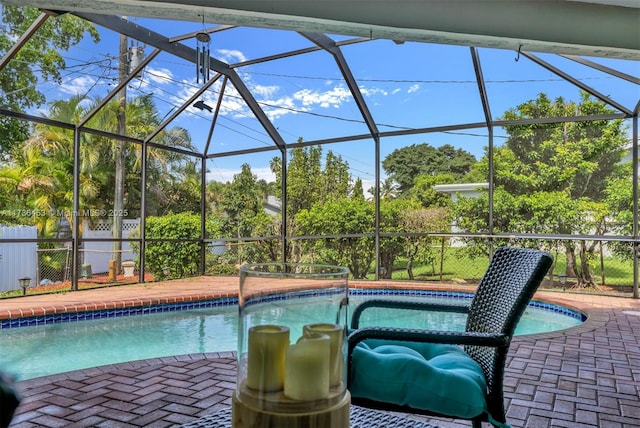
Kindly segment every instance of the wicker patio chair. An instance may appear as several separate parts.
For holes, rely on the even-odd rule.
[[[474,427],[480,427],[484,420],[498,427],[507,427],[503,394],[503,379],[507,353],[516,325],[538,287],[552,264],[552,256],[546,252],[530,249],[500,247],[494,254],[469,306],[459,306],[413,302],[404,302],[376,299],[365,301],[354,310],[348,344],[349,384],[353,404],[370,408],[471,420]],[[364,310],[375,307],[417,310],[461,312],[467,313],[465,332],[458,332],[393,328],[381,326],[360,327],[360,318]]]

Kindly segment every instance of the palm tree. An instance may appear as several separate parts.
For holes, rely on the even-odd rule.
[[[35,222],[42,236],[52,236],[59,216],[63,215],[72,226],[73,222],[73,131],[43,124],[36,124],[29,138],[23,144],[22,148],[14,162],[14,167],[19,173],[19,178],[16,184],[16,190],[22,197],[27,206],[44,215],[38,215]],[[83,133],[80,177],[82,184],[80,188],[80,197],[84,200],[91,200],[97,196],[99,184],[91,175],[98,165],[100,159],[92,149],[89,140],[91,136]],[[83,106],[86,97],[75,96],[68,100],[52,102],[48,118],[67,123],[76,123],[86,114],[87,108]]]
[[[44,124],[36,124],[28,140],[23,143],[23,149],[13,163],[1,169],[0,184],[27,206],[47,213],[64,214],[72,226],[73,219],[73,131]],[[112,151],[115,140],[83,131],[80,136],[80,195],[81,205],[92,209],[108,211],[113,206],[114,160]],[[127,103],[127,135],[143,139],[161,123],[150,95],[136,98]],[[75,96],[67,100],[60,100],[52,103],[48,118],[66,123],[79,123],[101,100],[96,98],[91,100],[83,96]],[[142,151],[126,150],[125,161],[127,176],[124,195],[127,199],[127,207],[139,208],[141,178],[140,173]],[[150,177],[159,177],[175,169],[174,165],[184,161],[185,155],[155,149],[149,150],[147,172]],[[112,132],[116,130],[117,103],[113,102],[106,105],[87,123],[87,127]],[[188,132],[181,128],[173,128],[162,132],[153,140],[159,144],[192,148]],[[47,215],[37,219],[40,232],[45,236],[50,236],[56,217]],[[161,186],[162,191],[170,194],[175,190],[170,186]],[[181,179],[175,178],[173,183],[179,183]],[[80,216],[86,211],[81,209]]]
[[[380,191],[380,199],[393,199],[398,196],[399,188],[397,184],[394,180],[390,178],[386,178],[383,182]]]

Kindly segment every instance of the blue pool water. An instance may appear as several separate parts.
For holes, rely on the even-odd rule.
[[[232,351],[237,350],[237,331],[238,325],[237,306],[233,304],[218,305],[207,308],[184,310],[168,305],[152,310],[146,309],[143,315],[129,316],[121,310],[118,314],[112,311],[101,311],[93,315],[93,320],[74,321],[68,318],[46,324],[12,328],[3,328],[0,332],[0,368],[11,373],[20,380],[85,368],[136,360],[193,353]],[[264,312],[260,324],[279,323],[290,327],[292,342],[301,334],[302,325],[308,323],[311,315],[318,322],[335,319],[335,309],[314,303],[313,298],[269,302],[269,311]],[[516,334],[528,334],[559,330],[581,324],[583,315],[570,310],[545,303],[529,307],[517,327]],[[427,328],[457,330],[464,330],[464,315],[432,312],[404,317],[382,311],[375,314],[376,322],[387,325],[415,328]],[[461,304],[469,304],[470,295],[462,293],[449,294],[442,297],[423,297],[431,301],[455,301]],[[350,296],[350,306],[354,307],[361,300],[372,296]],[[364,318],[362,325],[373,322]]]

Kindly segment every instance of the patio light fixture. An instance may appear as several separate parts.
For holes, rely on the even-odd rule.
[[[30,286],[31,278],[29,277],[22,277],[24,278],[19,278],[19,284],[23,291],[23,295],[26,295],[26,289]]]

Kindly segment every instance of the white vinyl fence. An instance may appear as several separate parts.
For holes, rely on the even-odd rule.
[[[35,285],[37,274],[37,242],[17,243],[4,242],[0,244],[0,292],[12,291],[20,288],[19,278],[31,278],[30,285]],[[37,239],[37,230],[35,226],[0,226],[0,238],[7,239]]]
[[[109,261],[113,259],[113,242],[108,242],[95,241],[91,242],[84,242],[83,249],[83,264],[90,264],[92,273],[107,273],[109,270]],[[109,239],[113,238],[111,222],[102,222],[95,224],[85,221],[83,225],[83,239],[100,238]],[[122,229],[122,238],[126,240],[134,231],[138,230],[140,223],[140,219],[124,219]],[[133,260],[136,256],[131,250],[130,242],[122,242],[121,260]]]

